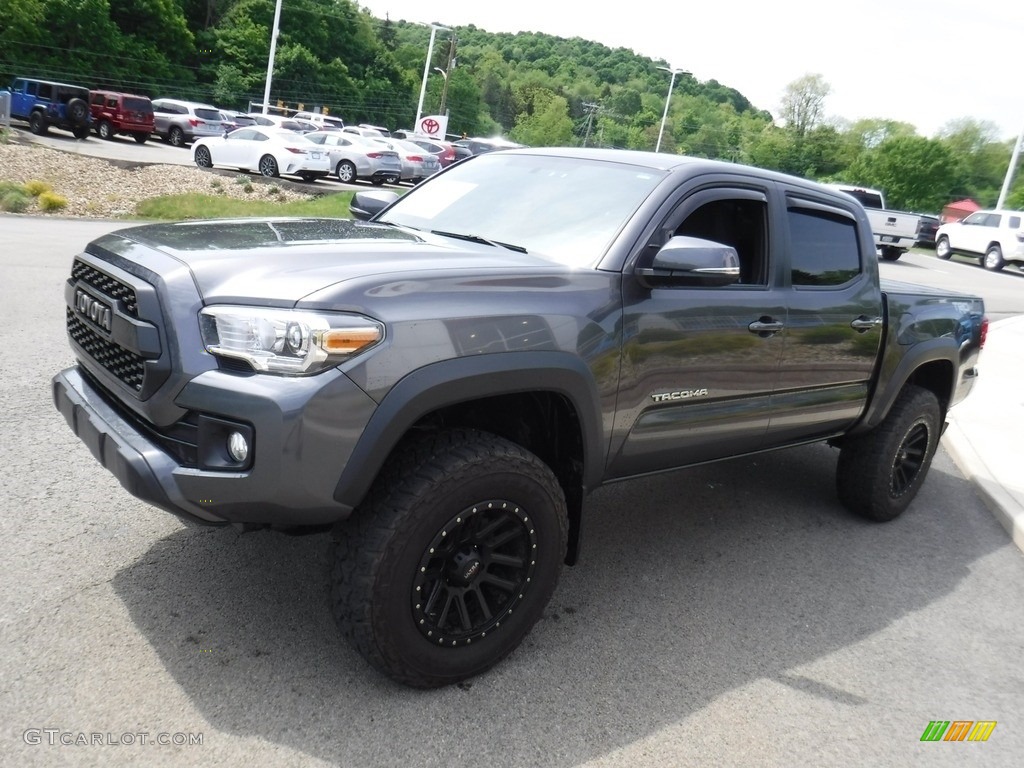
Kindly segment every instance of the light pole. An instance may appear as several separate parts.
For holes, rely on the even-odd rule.
[[[276,0],[275,12],[271,37],[269,57],[265,86],[262,110],[262,114],[267,115],[270,95],[272,75],[276,50],[276,44],[279,32],[279,22],[282,4],[282,0]]]
[[[660,151],[660,145],[662,140],[675,79],[678,74],[691,74],[685,70],[658,66],[657,69],[670,72],[671,78],[662,119],[655,151],[656,153]]]
[[[419,130],[419,123],[421,117],[427,82],[430,70],[433,48],[437,30],[450,31],[450,28],[435,24],[431,24],[431,32],[429,40],[427,55],[425,63],[415,121],[413,128],[414,132]]]
[[[1021,149],[1022,144],[1024,144],[1024,128],[1022,128],[1011,154],[1011,158],[1004,181],[996,206],[997,209],[1002,209],[1009,191]]]

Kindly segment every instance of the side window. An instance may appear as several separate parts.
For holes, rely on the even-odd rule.
[[[768,281],[768,270],[767,247],[768,238],[766,202],[762,199],[753,199],[746,197],[717,199],[705,203],[689,213],[672,234],[697,237],[734,247],[740,260],[740,285],[766,285]]]
[[[1009,229],[1021,229],[1021,217],[1017,216],[1009,216]]]
[[[993,214],[989,214],[986,222],[986,226],[996,228],[1000,227],[1001,217],[999,214],[991,213]]]
[[[973,213],[967,217],[961,222],[965,225],[975,225],[984,224],[987,218],[987,214],[981,213]]]
[[[118,107],[118,97],[112,97],[107,100],[106,105],[108,108],[115,109]]]
[[[44,100],[52,100],[52,85],[44,83],[39,83],[37,93],[39,99]]]
[[[91,104],[100,106],[103,104],[104,98],[102,94],[92,94],[90,101]]]
[[[860,253],[858,235],[855,221],[841,214],[807,208],[789,208],[787,217],[790,231],[792,282],[793,286],[838,286],[851,280],[860,273]]]

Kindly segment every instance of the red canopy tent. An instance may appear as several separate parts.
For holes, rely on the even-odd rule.
[[[964,199],[947,205],[943,208],[940,218],[942,223],[956,221],[960,221],[971,213],[977,211],[981,208],[977,203],[970,199]]]

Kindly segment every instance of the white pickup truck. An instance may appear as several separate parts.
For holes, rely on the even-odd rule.
[[[865,207],[871,227],[876,248],[883,259],[889,261],[897,261],[900,256],[914,245],[917,240],[921,217],[917,214],[895,211],[886,208],[883,193],[879,190],[841,184],[828,184],[827,186],[850,195],[859,201]]]

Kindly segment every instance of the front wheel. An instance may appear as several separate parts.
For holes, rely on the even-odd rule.
[[[361,507],[338,536],[332,567],[332,607],[341,630],[371,664],[400,683],[425,688],[451,684],[487,670],[516,648],[541,615],[555,587],[566,552],[568,523],[564,494],[552,471],[535,455],[505,438],[473,430],[458,430],[417,437],[396,452]]]
[[[39,111],[35,111],[30,115],[29,124],[31,133],[38,135],[45,135],[48,130],[47,122],[45,116]]]
[[[308,183],[314,182],[322,175],[314,172],[301,172],[297,175],[304,181]]]
[[[83,140],[89,138],[90,130],[88,126],[76,126],[71,130],[76,139]]]
[[[842,503],[851,511],[872,520],[883,522],[895,519],[907,508],[923,483],[939,441],[941,426],[941,412],[938,400],[932,392],[916,385],[907,385],[897,398],[884,420],[870,432],[852,439],[842,445],[837,468],[837,492]]]
[[[278,166],[275,158],[271,155],[265,155],[259,160],[258,169],[261,174],[266,177],[276,177],[279,175]]]
[[[950,259],[953,254],[948,238],[943,236],[937,240],[935,248],[936,252],[936,255],[939,259],[946,260]]]
[[[195,148],[194,157],[195,164],[202,168],[211,168],[213,165],[211,153],[206,146],[200,146]]]
[[[137,132],[132,135],[137,144],[145,144],[149,138],[149,134],[144,132]]]
[[[993,271],[1000,271],[1005,267],[1005,262],[1002,256],[1001,248],[997,245],[991,245],[982,258],[981,263],[986,270]]]
[[[113,140],[114,136],[114,130],[112,124],[106,120],[102,120],[97,127],[97,134],[101,139],[108,140]]]

